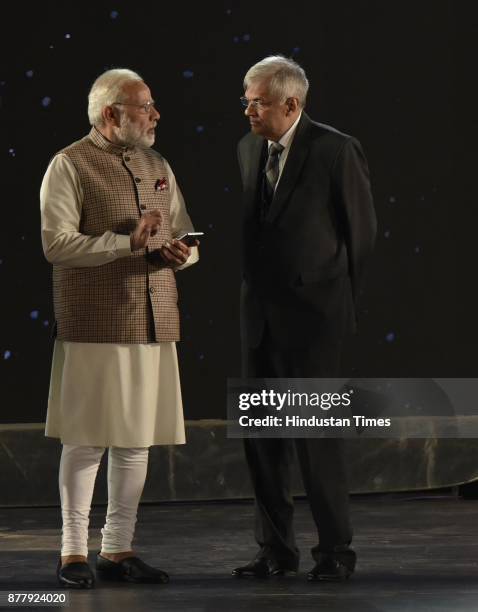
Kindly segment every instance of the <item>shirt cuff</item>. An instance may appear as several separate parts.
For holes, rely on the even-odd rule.
[[[116,255],[118,258],[127,256],[131,254],[131,248],[130,235],[116,234]]]
[[[181,271],[194,264],[199,260],[199,252],[198,247],[194,246],[196,247],[191,247],[191,254],[184,264],[174,269],[176,270],[174,271]]]

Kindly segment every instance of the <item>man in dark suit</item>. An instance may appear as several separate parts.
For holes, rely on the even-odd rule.
[[[355,330],[355,306],[364,263],[372,251],[376,230],[376,224],[366,159],[357,140],[328,126],[314,122],[303,112],[309,83],[302,68],[295,62],[280,56],[264,58],[249,70],[244,79],[245,96],[241,100],[252,130],[239,142],[238,153],[244,191],[243,260],[243,282],[241,294],[241,326],[243,357],[243,376],[248,377],[338,377],[342,343],[345,336]],[[290,491],[290,466],[295,446],[306,491],[318,532],[319,544],[311,550],[316,565],[308,574],[308,580],[342,580],[350,576],[355,566],[356,554],[350,547],[352,532],[349,519],[348,490],[342,440],[330,438],[278,439],[245,438],[245,451],[256,498],[256,537],[260,550],[250,563],[234,570],[233,575],[263,577],[297,572],[299,557],[292,526],[293,503]]]

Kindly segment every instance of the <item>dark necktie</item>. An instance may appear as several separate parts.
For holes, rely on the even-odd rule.
[[[263,170],[262,187],[262,203],[260,213],[261,222],[264,222],[274,195],[274,191],[279,177],[279,157],[284,148],[283,146],[277,143],[273,143],[268,150],[268,156]]]
[[[268,157],[265,168],[265,173],[269,198],[271,201],[272,199],[279,175],[279,157],[284,148],[281,144],[274,142],[269,148]]]

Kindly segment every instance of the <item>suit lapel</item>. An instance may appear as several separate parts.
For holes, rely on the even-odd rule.
[[[308,154],[310,143],[310,129],[311,121],[307,115],[303,112],[293,139],[286,162],[267,216],[267,221],[272,222],[278,215],[287,201],[297,181],[303,165]]]

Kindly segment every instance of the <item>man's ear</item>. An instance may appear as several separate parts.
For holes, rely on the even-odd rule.
[[[294,97],[291,97],[286,100],[287,111],[287,115],[288,115],[297,111],[299,107],[299,102],[298,98]]]
[[[119,127],[120,121],[119,113],[118,109],[113,106],[105,106],[102,111],[102,115],[105,125],[109,125]]]

